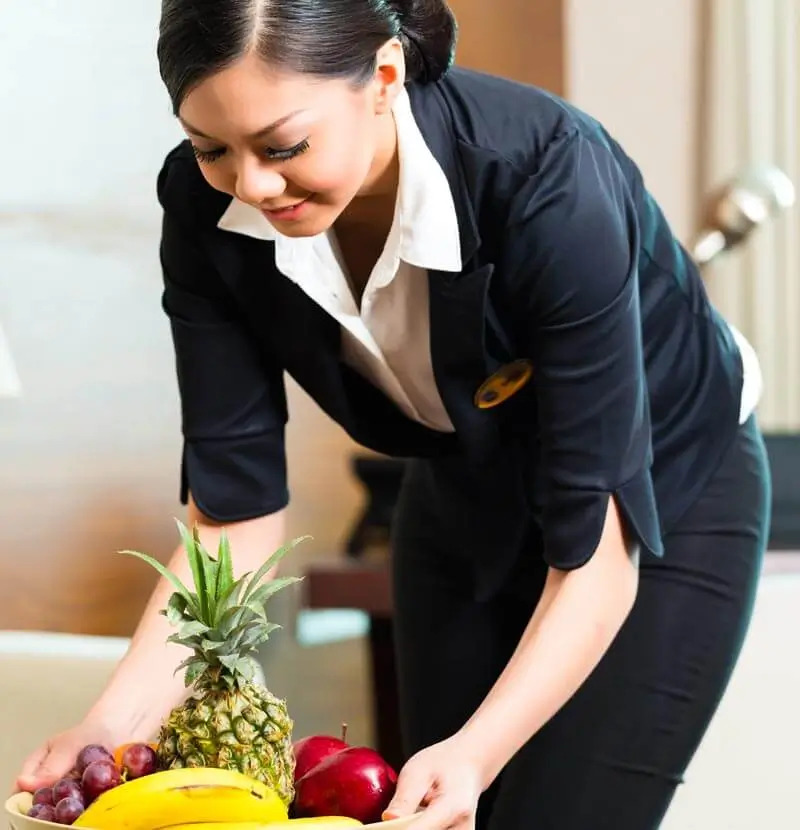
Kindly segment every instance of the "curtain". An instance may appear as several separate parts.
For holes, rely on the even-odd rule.
[[[784,171],[800,191],[800,0],[708,0],[703,39],[705,84],[702,115],[704,156],[701,167],[701,190],[705,194],[752,165],[773,164]],[[758,229],[743,246],[711,264],[705,273],[711,298],[726,318],[745,334],[758,353],[765,381],[759,412],[762,427],[772,432],[800,430],[800,212],[797,204]]]

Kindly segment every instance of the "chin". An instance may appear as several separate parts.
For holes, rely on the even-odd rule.
[[[332,223],[311,220],[303,222],[275,222],[274,226],[283,236],[291,238],[303,238],[316,236],[326,232],[330,229]]]
[[[273,223],[277,230],[284,236],[292,238],[300,238],[316,236],[324,233],[330,230],[341,212],[336,209],[314,205],[312,209],[307,216],[295,221],[274,221]]]

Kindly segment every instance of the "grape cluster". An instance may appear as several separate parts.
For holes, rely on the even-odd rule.
[[[68,775],[51,786],[39,788],[33,795],[33,804],[27,815],[33,818],[65,825],[72,825],[90,804],[105,792],[114,788],[127,781],[157,772],[157,755],[148,744],[132,744],[123,751],[120,766],[116,763],[113,754],[103,746],[90,744],[80,751],[73,769]]]

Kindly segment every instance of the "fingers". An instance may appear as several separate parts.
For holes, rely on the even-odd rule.
[[[413,823],[410,830],[474,830],[474,811],[470,808],[464,808],[461,799],[442,797],[433,801],[419,816]]]
[[[49,751],[49,744],[45,743],[39,747],[26,758],[23,763],[19,774],[16,780],[16,785],[17,791],[31,791],[35,788],[35,775],[37,770]]]
[[[75,759],[75,752],[73,746],[55,741],[46,743],[31,754],[24,762],[16,783],[17,788],[24,791],[33,792],[39,787],[51,785],[64,776],[71,770]]]
[[[384,820],[400,818],[414,814],[425,800],[433,782],[429,770],[422,765],[416,765],[412,762],[406,765],[401,771],[394,796],[383,815]]]

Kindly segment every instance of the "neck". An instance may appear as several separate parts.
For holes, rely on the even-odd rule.
[[[380,117],[376,151],[365,183],[338,220],[337,225],[342,228],[362,227],[366,225],[387,233],[392,221],[399,183],[399,157],[396,127],[393,114],[390,112]]]

